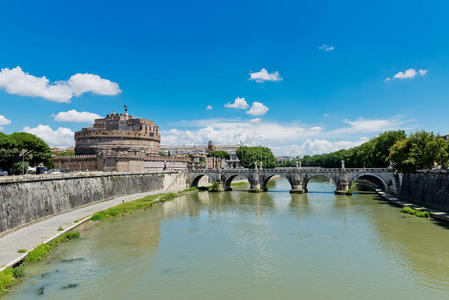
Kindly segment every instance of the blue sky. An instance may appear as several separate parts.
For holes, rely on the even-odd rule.
[[[131,115],[154,120],[160,126],[163,144],[201,144],[212,138],[217,144],[242,142],[249,145],[258,144],[270,146],[278,153],[293,155],[325,152],[355,145],[385,130],[402,128],[409,132],[422,129],[449,134],[447,117],[449,110],[449,1],[343,1],[192,1],[18,1],[3,1],[0,5],[0,128],[5,133],[24,130],[38,135],[54,146],[68,146],[73,144],[73,132],[87,126],[92,118],[122,109],[123,104],[127,104]]]

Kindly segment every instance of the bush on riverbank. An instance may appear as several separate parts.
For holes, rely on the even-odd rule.
[[[14,272],[12,268],[8,268],[0,272],[0,295],[4,293],[12,286],[17,282],[16,278],[14,276]]]
[[[97,212],[93,214],[90,220],[93,221],[98,221],[106,219],[117,216],[123,216],[130,213],[134,211],[138,211],[147,209],[151,207],[155,204],[159,202],[163,202],[171,200],[184,193],[197,190],[197,188],[191,188],[175,193],[167,193],[152,195],[139,199],[123,203],[107,209],[102,211]]]
[[[4,270],[0,272],[0,296],[4,293],[11,287],[15,284],[16,284],[19,279],[24,277],[25,275],[23,268],[19,267],[15,267],[17,268],[7,268]]]
[[[401,212],[417,216],[418,217],[425,218],[429,218],[430,216],[429,212],[416,210],[406,206],[401,209]]]
[[[36,262],[41,260],[47,256],[56,246],[63,242],[74,239],[78,239],[80,235],[79,232],[67,232],[52,241],[48,243],[44,243],[38,246],[31,251],[30,251],[28,255],[25,259],[25,262]]]

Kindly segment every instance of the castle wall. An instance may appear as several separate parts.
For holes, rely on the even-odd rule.
[[[163,172],[159,173],[125,173],[85,175],[43,176],[31,176],[17,177],[12,181],[0,182],[0,232],[14,228],[55,214],[86,205],[120,196],[165,189],[179,190],[187,188],[186,177],[182,172]]]

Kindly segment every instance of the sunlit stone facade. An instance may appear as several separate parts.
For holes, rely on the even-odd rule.
[[[92,127],[87,127],[75,133],[75,155],[90,155],[113,151],[116,152],[122,152],[146,154],[159,154],[160,148],[160,136],[158,127],[153,121],[141,118],[134,118],[126,113],[116,113],[108,114],[104,119],[96,119]]]

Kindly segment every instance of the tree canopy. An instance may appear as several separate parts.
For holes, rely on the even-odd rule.
[[[407,173],[416,171],[422,169],[429,169],[433,168],[435,163],[444,168],[448,167],[449,151],[449,142],[440,137],[428,132],[423,131],[419,131],[412,134],[406,139],[400,141],[391,148],[390,156],[389,156],[396,170]]]
[[[0,132],[0,168],[10,171],[13,167],[17,174],[18,169],[17,164],[19,164],[23,161],[32,166],[36,166],[42,163],[49,167],[53,167],[53,162],[49,146],[42,140],[34,135],[22,132],[17,132],[7,135]]]
[[[262,147],[260,146],[256,147],[242,146],[237,149],[236,153],[241,162],[244,167],[249,168],[255,168],[256,162],[259,167],[268,168],[272,168],[276,167],[277,162],[275,157],[270,148]]]
[[[208,157],[212,157],[226,159],[230,159],[230,154],[228,152],[220,150],[212,150],[214,151],[210,151],[207,155]]]
[[[372,139],[358,146],[349,149],[345,149],[330,153],[311,156],[304,156],[302,163],[303,166],[316,166],[330,168],[337,168],[341,166],[341,160],[345,160],[345,166],[354,168],[361,167],[388,167],[390,163],[389,161],[390,149],[397,142],[405,139],[406,135],[404,131],[401,130],[397,131],[387,131]]]

